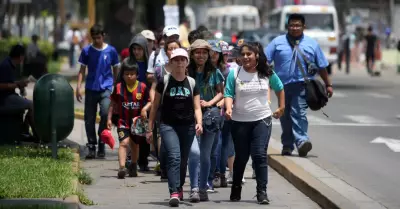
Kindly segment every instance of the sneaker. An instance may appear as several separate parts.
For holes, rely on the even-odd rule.
[[[261,192],[257,192],[257,200],[258,204],[269,204],[270,201],[269,200],[266,192],[262,191]]]
[[[86,155],[86,159],[94,159],[96,155],[96,147],[93,145],[88,145],[88,154]]]
[[[167,182],[168,181],[168,177],[166,172],[163,170],[161,170],[161,174],[160,178],[161,182]]]
[[[124,168],[120,168],[117,175],[118,177],[118,179],[125,179],[126,173],[126,169]]]
[[[292,154],[292,152],[293,150],[289,148],[283,148],[281,154],[283,156],[291,156]]]
[[[246,183],[246,181],[244,177],[242,179],[242,184]]]
[[[176,192],[177,193],[172,193],[170,196],[170,198],[169,203],[170,207],[178,207],[180,202],[179,198],[179,194]]]
[[[232,185],[231,189],[230,200],[234,202],[240,201],[241,199],[241,194],[242,186],[238,186]]]
[[[138,176],[137,169],[137,164],[135,163],[131,163],[128,170],[129,176],[130,177],[136,177]]]
[[[210,193],[214,193],[215,191],[213,187],[214,186],[208,185],[208,187],[207,192]]]
[[[253,168],[252,179],[256,179],[256,174],[254,169]]]
[[[233,182],[233,172],[229,172],[227,180],[229,184],[232,184]]]
[[[226,179],[225,175],[221,175],[220,178],[220,185],[222,188],[226,188],[228,185],[227,179]]]
[[[215,173],[214,178],[212,183],[214,188],[220,188],[221,186],[220,175],[219,173]]]
[[[200,201],[209,201],[207,190],[200,190],[199,193]]]
[[[199,189],[197,188],[193,188],[190,193],[190,194],[189,198],[190,202],[195,203],[201,202],[200,201]]]
[[[298,152],[300,157],[306,157],[309,151],[311,151],[312,147],[312,143],[310,141],[306,141],[302,143],[298,148]]]
[[[97,158],[102,159],[104,159],[106,155],[105,149],[105,145],[103,144],[99,144],[98,147]]]

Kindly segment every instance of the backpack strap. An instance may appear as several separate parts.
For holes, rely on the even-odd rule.
[[[156,50],[154,54],[153,65],[153,69],[155,67],[158,54],[159,54],[159,50]]]
[[[168,85],[170,77],[170,74],[166,74],[168,75],[164,75],[163,79],[164,87],[161,97],[161,104],[163,104],[164,95]]]

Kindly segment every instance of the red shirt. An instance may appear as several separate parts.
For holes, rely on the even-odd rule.
[[[115,103],[119,111],[118,128],[130,128],[132,123],[133,118],[141,115],[141,111],[146,104],[150,101],[149,90],[144,83],[137,81],[137,83],[131,92],[122,82],[117,84],[111,96],[111,101]]]

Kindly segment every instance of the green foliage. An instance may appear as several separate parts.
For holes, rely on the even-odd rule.
[[[7,56],[9,52],[11,47],[16,44],[21,43],[26,47],[31,41],[32,40],[28,37],[18,38],[20,37],[11,37],[7,39],[0,39],[0,58],[3,58]],[[43,40],[39,40],[38,45],[41,52],[45,54],[48,59],[49,61],[54,51],[54,47],[53,44],[47,41]]]

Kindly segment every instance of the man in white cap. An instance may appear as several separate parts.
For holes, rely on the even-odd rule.
[[[147,46],[148,46],[148,50],[149,54],[151,54],[153,50],[154,46],[154,43],[156,39],[154,33],[150,30],[143,30],[141,33],[147,40],[148,41]]]
[[[152,78],[154,73],[154,69],[156,66],[160,66],[165,64],[168,62],[168,58],[164,49],[163,48],[159,50],[158,54],[157,51],[153,51],[149,58],[147,73],[149,74],[148,78]],[[179,30],[177,26],[166,26],[163,30],[163,39],[164,39],[166,43],[168,40],[179,39]]]

